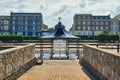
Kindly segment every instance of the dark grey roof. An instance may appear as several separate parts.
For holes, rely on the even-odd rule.
[[[70,33],[66,30],[64,25],[60,22],[58,22],[58,23],[55,27],[55,29],[48,34],[41,37],[44,38],[79,38],[75,36]]]

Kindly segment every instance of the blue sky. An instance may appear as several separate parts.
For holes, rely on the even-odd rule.
[[[66,27],[68,29],[72,26],[73,22],[73,16],[76,14],[82,14],[86,13],[84,14],[102,15],[109,15],[110,13],[111,17],[112,17],[118,14],[120,14],[120,0],[0,0],[0,15],[10,15],[10,12],[40,12],[44,15],[43,16],[44,23],[50,27],[54,27],[55,25],[58,21],[58,17],[62,17],[62,22]]]

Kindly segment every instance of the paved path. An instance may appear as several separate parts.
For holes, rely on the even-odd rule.
[[[90,80],[90,79],[83,71],[81,66],[79,65],[78,60],[44,60],[44,63],[41,65],[37,65],[33,67],[20,77],[18,80]]]

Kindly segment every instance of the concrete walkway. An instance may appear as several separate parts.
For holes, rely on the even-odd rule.
[[[37,65],[33,67],[24,74],[19,78],[17,79],[20,80],[90,80],[90,78],[86,75],[82,69],[83,68],[79,65],[78,60],[44,60],[44,63],[41,65]]]

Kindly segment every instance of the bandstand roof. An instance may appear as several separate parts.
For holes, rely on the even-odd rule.
[[[49,32],[50,33],[41,37],[42,38],[74,38],[78,39],[79,38],[73,35],[65,29],[65,26],[59,21],[57,25],[55,25],[55,29],[54,30]]]

